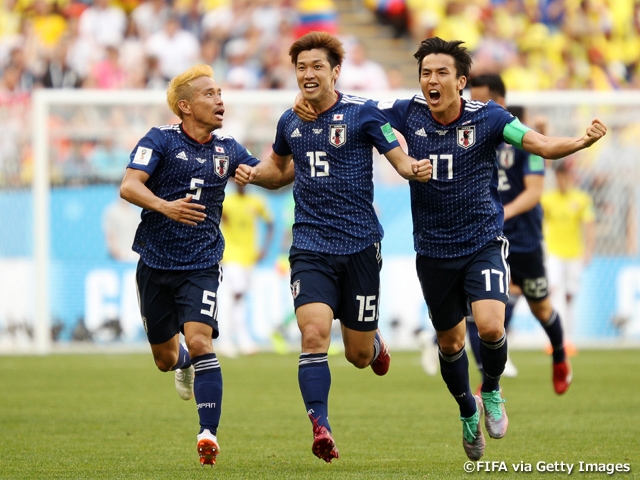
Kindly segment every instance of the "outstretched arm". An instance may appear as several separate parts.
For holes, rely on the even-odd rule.
[[[295,173],[291,155],[284,157],[279,155],[272,151],[271,155],[254,167],[243,164],[239,165],[236,171],[235,178],[235,182],[240,185],[254,184],[272,190],[278,189],[289,184],[293,181]]]
[[[167,201],[156,196],[145,184],[149,177],[146,172],[132,168],[127,168],[120,187],[120,196],[131,203],[145,209],[156,211],[164,215],[173,220],[189,225],[196,225],[207,217],[204,211],[206,207],[200,204],[191,202],[193,196],[189,195],[183,198],[172,201]]]
[[[522,148],[527,151],[535,154],[547,159],[557,159],[565,157],[580,150],[590,147],[592,145],[606,134],[607,130],[606,126],[598,119],[594,119],[583,136],[578,138],[564,137],[549,137],[532,130],[527,131],[522,138]]]
[[[427,159],[417,160],[407,155],[402,148],[398,146],[387,152],[385,156],[397,172],[404,178],[408,180],[416,180],[422,182],[427,182],[432,177],[432,166],[430,160]]]

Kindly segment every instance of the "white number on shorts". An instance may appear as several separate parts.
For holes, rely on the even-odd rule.
[[[525,279],[523,283],[523,292],[526,296],[537,299],[541,298],[547,294],[548,288],[547,279],[544,277],[536,279]]]
[[[217,312],[217,304],[215,300],[216,296],[215,292],[204,290],[203,295],[202,303],[209,306],[208,310],[205,308],[201,309],[200,313],[215,318],[214,316]]]
[[[372,322],[376,320],[377,316],[377,307],[376,302],[377,296],[365,296],[357,295],[356,299],[359,303],[359,308],[358,321],[365,322]],[[371,316],[365,316],[365,312],[371,312]]]
[[[500,293],[505,293],[503,278],[505,274],[501,271],[493,269],[486,269],[481,272],[485,278],[485,287],[486,291],[492,291],[491,284],[491,274],[497,275],[499,277],[498,280],[499,289]]]

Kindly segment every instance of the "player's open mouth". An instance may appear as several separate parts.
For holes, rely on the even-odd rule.
[[[436,102],[440,99],[441,95],[440,92],[434,89],[430,89],[432,90],[429,90],[429,99],[433,102],[435,103]]]
[[[317,83],[305,83],[304,86],[305,89],[309,90],[317,88],[320,85]]]
[[[220,110],[220,111],[215,112],[214,116],[219,120],[223,120],[224,110]]]

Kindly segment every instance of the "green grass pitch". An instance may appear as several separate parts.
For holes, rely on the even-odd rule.
[[[8,479],[341,479],[437,479],[512,478],[541,479],[568,478],[567,472],[539,472],[538,462],[574,464],[573,479],[603,479],[612,477],[604,472],[578,472],[580,462],[592,464],[628,464],[632,471],[614,477],[640,478],[640,350],[583,350],[572,359],[575,381],[565,396],[556,396],[551,385],[550,357],[539,351],[513,351],[512,358],[519,370],[519,377],[501,381],[511,426],[503,440],[488,439],[483,461],[496,462],[496,470],[503,461],[508,471],[464,473],[465,455],[461,445],[461,426],[455,401],[450,397],[440,376],[427,377],[419,365],[419,352],[393,352],[389,375],[377,378],[369,369],[358,371],[339,355],[330,357],[332,380],[329,415],[341,458],[329,466],[311,454],[312,435],[297,383],[297,355],[262,354],[235,359],[221,358],[225,386],[221,424],[218,434],[221,450],[217,467],[200,467],[195,449],[198,424],[194,403],[180,400],[173,387],[173,375],[157,371],[149,354],[95,354],[0,357],[0,479]],[[512,464],[531,465],[532,472],[516,473]],[[475,388],[480,378],[472,371],[472,384]]]

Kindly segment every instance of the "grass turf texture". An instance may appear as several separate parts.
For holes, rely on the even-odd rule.
[[[393,352],[390,373],[379,378],[368,369],[360,372],[339,356],[330,356],[333,381],[330,399],[331,422],[341,458],[329,466],[311,454],[312,433],[297,385],[297,355],[263,354],[235,359],[222,358],[224,393],[222,419],[218,435],[222,453],[215,468],[199,466],[195,445],[198,425],[194,403],[180,400],[173,387],[173,375],[157,372],[150,354],[55,355],[47,357],[0,357],[0,479],[198,479],[202,478],[247,479],[465,479],[482,476],[537,479],[567,478],[567,473],[537,473],[537,462],[561,462],[577,464],[571,477],[599,480],[610,476],[605,473],[577,473],[578,463],[631,463],[631,473],[616,475],[640,479],[640,408],[638,392],[640,381],[640,350],[583,350],[573,359],[574,383],[565,396],[557,396],[552,390],[550,358],[541,352],[515,351],[511,354],[520,376],[501,381],[511,426],[504,440],[488,439],[483,461],[506,461],[508,473],[464,472],[465,455],[461,445],[461,426],[456,405],[440,376],[427,377],[420,368],[418,352]],[[510,464],[531,463],[534,472],[516,474]],[[472,388],[476,387],[480,377],[472,370]]]

